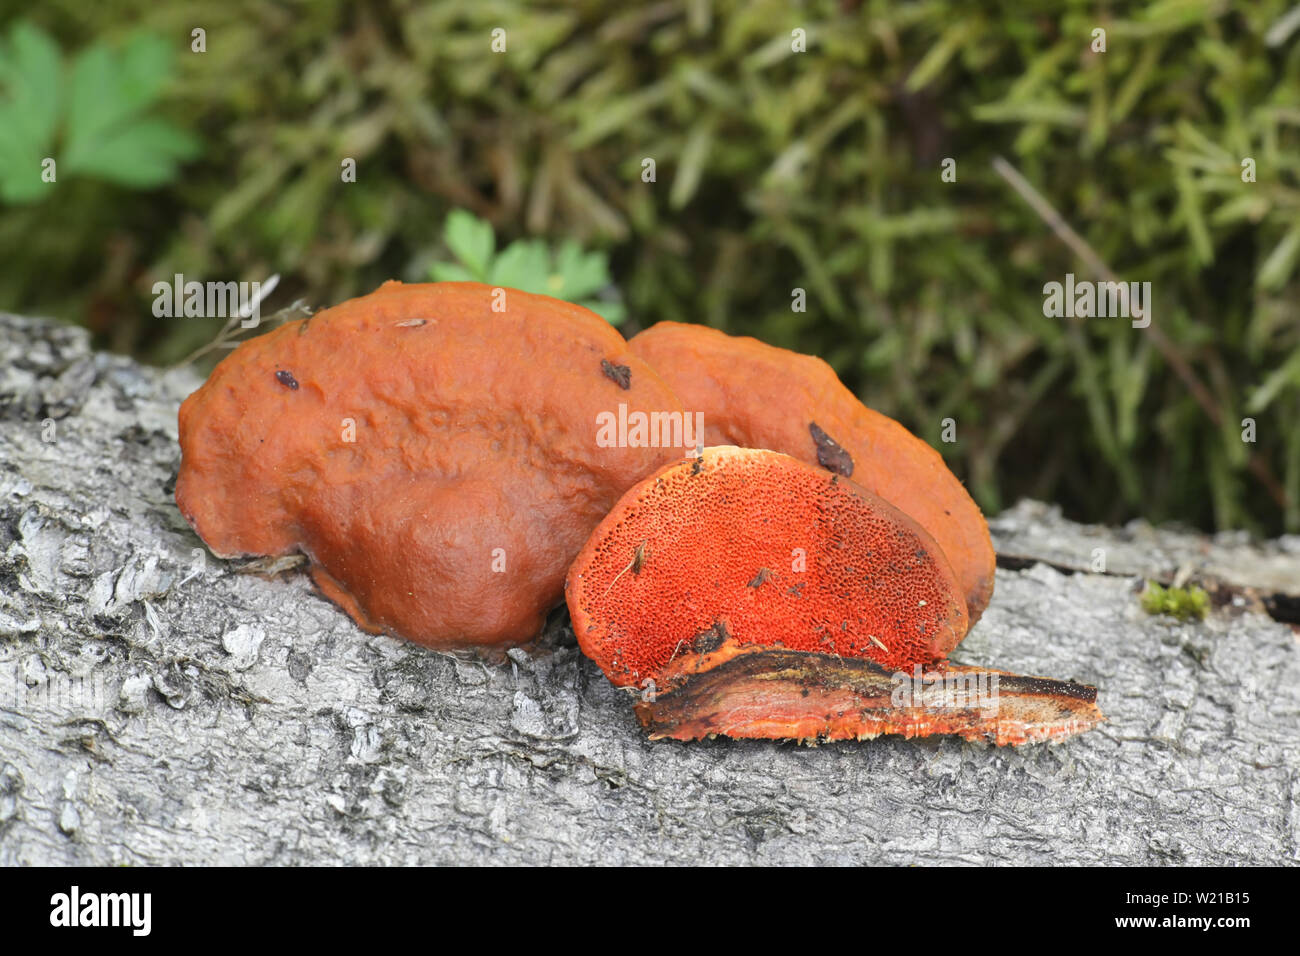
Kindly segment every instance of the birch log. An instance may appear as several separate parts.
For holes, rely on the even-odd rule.
[[[1024,502],[992,523],[1003,559],[992,605],[956,655],[960,661],[1096,684],[1109,724],[1068,742],[1011,750],[947,739],[808,746],[761,742],[650,743],[634,718],[631,701],[579,653],[560,611],[536,647],[495,666],[365,634],[313,590],[300,568],[255,568],[210,557],[173,506],[177,406],[199,382],[190,371],[165,373],[90,349],[82,330],[0,314],[0,864],[598,863],[1094,863],[1293,863],[1300,859],[1300,652],[1293,620],[1300,618],[1300,538],[1253,543],[1241,536],[1078,526],[1045,505]],[[1143,577],[1205,581],[1217,600],[1208,620],[1186,624],[1142,612],[1136,592]]]

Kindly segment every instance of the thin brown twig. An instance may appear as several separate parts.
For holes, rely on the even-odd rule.
[[[243,310],[237,310],[226,322],[213,340],[198,348],[182,359],[168,366],[169,370],[187,366],[215,349],[233,349],[239,345],[238,337],[246,330],[241,323],[251,315]],[[298,299],[250,327],[266,331],[286,322],[294,315],[310,317],[312,313],[305,299]],[[272,283],[263,293],[267,294],[276,287]],[[278,275],[272,278],[278,283]]]
[[[633,557],[625,568],[618,573],[601,597],[606,596],[619,579],[629,570],[633,570],[634,575],[638,575],[649,557],[648,541],[642,541],[635,550]]]

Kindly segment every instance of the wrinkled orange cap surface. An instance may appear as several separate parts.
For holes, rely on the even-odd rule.
[[[700,458],[672,464],[631,488],[602,521],[573,564],[566,585],[568,606],[580,646],[616,685],[642,685],[646,679],[661,679],[677,657],[708,655],[727,641],[871,659],[889,669],[929,666],[942,659],[965,635],[968,617],[954,574],[933,538],[910,517],[848,479],[780,453],[729,447],[706,448]]]
[[[179,424],[182,459],[175,497],[183,515],[218,556],[308,554],[317,584],[363,626],[438,647],[521,643],[539,632],[545,613],[561,599],[565,571],[593,529],[624,490],[663,463],[680,457],[682,449],[599,447],[597,417],[619,410],[681,412],[676,397],[606,322],[584,308],[507,289],[504,312],[493,311],[493,288],[472,283],[388,284],[373,292],[241,344],[181,406]]]
[[[980,617],[993,592],[995,557],[986,523],[976,504],[936,451],[896,421],[864,406],[821,359],[778,348],[747,337],[734,337],[705,326],[661,322],[631,339],[630,349],[654,368],[675,391],[688,413],[703,412],[706,444],[729,444],[780,451],[837,472],[900,508],[936,538],[960,581],[972,624]]]

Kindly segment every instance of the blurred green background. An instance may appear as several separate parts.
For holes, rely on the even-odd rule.
[[[551,288],[597,304],[629,334],[660,319],[701,322],[825,357],[866,403],[898,418],[941,450],[984,508],[994,513],[1025,494],[1060,503],[1076,519],[1115,522],[1136,517],[1273,534],[1300,529],[1300,21],[1294,1],[982,4],[669,0],[648,3],[237,2],[0,2],[0,308],[87,324],[104,346],[170,364],[216,336],[218,321],[154,318],[152,283],[171,279],[281,280],[263,315],[301,299],[318,309],[392,279],[419,281],[467,267],[447,218],[459,209],[492,225],[499,251],[515,241],[506,270],[549,271]],[[1167,346],[1123,319],[1045,319],[1042,286],[1067,274],[1098,278],[991,165],[1003,155],[1121,279],[1152,282],[1154,327]],[[462,216],[460,245],[479,248],[485,228]],[[56,185],[33,175],[45,155],[58,160]],[[957,443],[939,442],[944,417],[957,420]],[[343,158],[357,160],[357,182],[340,181]],[[1241,419],[1255,418],[1257,443],[1243,443]],[[1242,183],[1242,158],[1255,159],[1257,182]],[[191,52],[193,28],[206,30],[206,53]],[[792,312],[792,289],[807,290],[807,311]],[[492,29],[505,29],[506,53],[491,52]],[[791,52],[794,29],[806,30],[807,53]],[[941,181],[943,158],[956,159],[956,182]],[[643,159],[655,159],[656,182],[642,182]],[[1106,30],[1106,52],[1092,51],[1096,28]]]

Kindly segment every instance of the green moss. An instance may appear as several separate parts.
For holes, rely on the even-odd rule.
[[[1195,585],[1185,588],[1165,587],[1154,581],[1148,581],[1141,595],[1142,608],[1149,614],[1162,614],[1174,617],[1180,621],[1203,620],[1207,615],[1209,608],[1209,596],[1205,590]]]
[[[1115,524],[1136,516],[1213,527],[1300,532],[1300,84],[1300,41],[1273,34],[1294,2],[1105,4],[1035,0],[990,11],[957,1],[675,0],[653,4],[494,2],[363,5],[335,0],[286,7],[277,0],[193,0],[183,17],[156,0],[44,0],[29,15],[70,60],[101,43],[125,51],[137,26],[175,44],[177,71],[149,112],[197,137],[205,151],[150,191],[70,173],[39,202],[0,207],[0,307],[91,324],[101,343],[167,363],[214,338],[212,322],[153,318],[149,286],[178,272],[203,280],[283,278],[270,310],[300,297],[317,308],[369,291],[389,277],[418,282],[485,247],[449,248],[443,227],[454,208],[488,220],[508,265],[541,269],[540,248],[607,253],[610,278],[625,309],[628,333],[662,319],[702,322],[824,357],[863,399],[933,443],[990,513],[1026,495],[1061,503],[1071,518]],[[1044,283],[1094,275],[991,166],[998,155],[1010,162],[1123,280],[1152,283],[1152,330],[1111,318],[1071,322],[1042,315]],[[1221,410],[1216,428],[1149,334],[1163,333]],[[1284,509],[1250,469],[1252,456],[1264,460],[1292,502]],[[207,53],[189,52],[192,25],[207,29]],[[506,29],[507,53],[490,51],[494,28]],[[343,159],[356,160],[357,182],[340,181]],[[956,419],[957,442],[940,441],[946,417]],[[791,311],[793,289],[806,290],[807,311]],[[1091,51],[1096,28],[1107,30],[1106,52]],[[1254,419],[1255,443],[1242,442],[1243,418]],[[1255,182],[1242,182],[1242,160],[1255,160]],[[956,182],[943,181],[944,158],[955,159]],[[793,30],[805,31],[807,52],[793,51]]]

